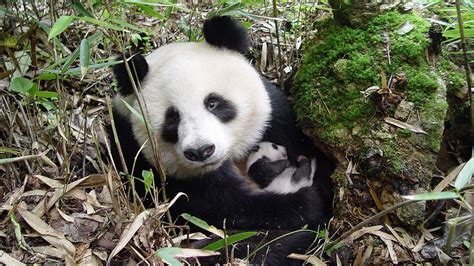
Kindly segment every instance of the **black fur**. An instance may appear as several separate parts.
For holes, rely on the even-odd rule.
[[[169,107],[166,112],[165,115],[165,120],[161,133],[162,138],[167,142],[172,143],[177,143],[178,141],[178,129],[180,121],[180,115],[177,109],[173,107]]]
[[[206,41],[208,43],[215,46],[237,51],[240,53],[244,54],[248,51],[250,43],[248,35],[246,29],[237,21],[227,16],[216,16],[205,21],[203,29],[203,34]]]
[[[129,55],[128,54],[119,56],[116,60],[124,60],[124,58],[128,58],[128,63],[136,85],[140,81],[142,81],[148,72],[148,64],[145,58],[139,53]],[[120,63],[113,67],[113,71],[118,83],[119,88],[119,92],[124,96],[131,95],[134,91],[129,76],[124,63]]]
[[[293,174],[292,177],[291,181],[294,183],[297,183],[304,178],[308,179],[309,177],[310,179],[311,169],[311,165],[309,160],[307,159],[301,159],[303,160],[299,160],[299,166]]]
[[[224,123],[226,123],[232,121],[237,115],[237,111],[234,105],[230,101],[219,95],[215,93],[210,93],[204,100],[204,104],[211,113],[215,115],[218,119]],[[213,108],[209,107],[210,102],[214,102],[215,104]]]
[[[295,126],[296,120],[293,114],[291,106],[284,92],[277,88],[267,80],[263,79],[264,84],[271,101],[272,113],[271,115],[272,119],[270,125],[266,130],[262,141],[272,142],[278,145],[284,146],[287,150],[288,158],[293,165],[297,164],[297,156],[303,155],[309,158],[317,158],[317,167],[314,179],[313,186],[320,187],[320,191],[325,207],[326,213],[332,213],[332,205],[331,203],[333,199],[331,175],[335,167],[334,163],[325,155],[320,151],[314,147],[314,143],[309,138],[303,134],[301,130]]]
[[[184,192],[190,199],[180,198],[170,210],[175,217],[184,212],[194,215],[220,228],[225,218],[227,230],[268,230],[279,229],[283,230],[282,234],[308,225],[310,229],[315,229],[327,222],[331,215],[331,205],[332,197],[330,176],[335,166],[314,147],[312,142],[296,127],[291,108],[285,94],[264,79],[265,86],[271,101],[272,117],[262,141],[268,141],[286,147],[289,159],[296,163],[297,155],[304,155],[309,158],[315,157],[319,160],[313,187],[303,188],[295,193],[283,195],[270,192],[255,193],[249,191],[242,178],[229,160],[218,169],[205,175],[178,179],[168,175],[167,191],[168,198],[172,198],[179,192]],[[227,17],[216,17],[206,22],[204,33],[206,40],[214,45],[242,52],[248,50],[248,38],[243,28],[235,21]],[[263,252],[259,252],[252,262],[259,263],[288,265],[291,261],[285,257],[291,252],[302,253],[311,245],[314,235],[302,233],[280,239],[271,245],[271,250],[265,257]],[[133,135],[132,127],[129,118],[123,117],[114,110],[114,117],[125,161],[129,170],[140,147]],[[123,65],[118,65],[113,68],[123,95],[128,95],[132,90]],[[144,57],[139,56],[133,60],[138,73],[137,80],[142,80],[148,71],[148,64],[139,61]],[[141,153],[136,161],[135,176],[143,170],[152,168]],[[122,170],[117,146],[111,141],[112,154],[118,170]],[[144,195],[144,187],[137,181],[136,188],[138,194]],[[176,115],[170,115],[170,120],[175,121]],[[112,131],[109,126],[109,136]]]
[[[227,161],[217,170],[200,177],[185,179],[179,179],[168,177],[167,191],[172,195],[184,191],[188,197],[179,199],[171,209],[172,213],[176,215],[186,212],[201,218],[209,223],[221,228],[225,217],[227,228],[236,229],[282,229],[293,230],[298,229],[307,224],[312,228],[322,225],[327,221],[327,214],[323,213],[321,198],[317,188],[304,188],[293,194],[281,195],[269,192],[253,193],[235,170],[231,162]]]
[[[251,165],[248,171],[248,174],[258,185],[262,189],[266,187],[272,182],[274,178],[281,174],[284,170],[290,166],[290,160],[283,160],[271,161],[267,158],[260,158]]]
[[[295,127],[295,121],[292,115],[290,105],[284,94],[270,83],[265,81],[266,88],[270,96],[273,110],[270,124],[265,133],[264,140],[286,147],[288,152],[288,156],[296,158],[300,154],[310,157],[316,156],[318,164],[315,180],[312,187],[303,188],[295,193],[283,195],[270,192],[256,193],[251,193],[243,183],[242,179],[229,161],[217,170],[204,176],[179,179],[168,176],[167,192],[170,199],[179,192],[185,192],[190,199],[180,198],[170,210],[175,217],[184,212],[194,215],[220,228],[225,218],[227,229],[248,230],[269,230],[280,229],[286,232],[298,229],[305,225],[312,229],[316,229],[326,223],[331,216],[331,206],[332,198],[330,174],[333,170],[333,165],[327,158],[314,148],[310,140],[302,134],[300,130]],[[299,262],[285,258],[289,253],[297,251],[301,254],[310,244],[314,236],[309,237],[305,234],[299,234],[291,237],[280,239],[278,245],[272,245],[272,249],[265,258],[261,252],[252,262],[257,263],[264,260],[266,264],[286,265]],[[120,142],[125,149],[124,157],[130,170],[139,146],[132,134],[130,122],[116,113],[114,118],[118,128]],[[139,173],[144,169],[148,169],[152,167],[143,156],[139,155],[137,162],[135,173]],[[115,145],[112,141],[112,153],[116,162],[120,162]],[[139,195],[144,195],[144,190],[138,182],[136,188]]]

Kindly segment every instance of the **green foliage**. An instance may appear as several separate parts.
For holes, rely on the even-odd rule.
[[[148,194],[151,190],[154,178],[154,175],[152,170],[151,169],[149,170],[144,170],[142,171],[143,183],[145,187],[145,193]]]
[[[243,233],[239,233],[229,236],[225,239],[221,239],[208,245],[203,248],[204,250],[215,251],[225,247],[226,241],[228,245],[229,245],[233,244],[251,237],[257,234],[257,232],[241,232]]]
[[[458,190],[462,189],[465,186],[471,182],[471,179],[474,173],[474,158],[471,158],[464,166],[458,175],[455,182],[455,188]]]
[[[455,192],[445,191],[441,192],[430,192],[418,194],[414,195],[404,196],[405,199],[412,200],[432,200],[451,199],[455,199],[460,197],[459,193]]]

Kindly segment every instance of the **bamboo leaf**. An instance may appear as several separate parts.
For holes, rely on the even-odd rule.
[[[419,193],[421,194],[402,196],[402,197],[408,200],[432,200],[449,199],[453,199],[458,198],[461,196],[456,192],[444,191],[446,192],[435,192]]]
[[[469,183],[470,183],[472,176],[474,173],[474,157],[473,157],[466,163],[458,175],[455,181],[455,187],[458,191],[468,184]]]
[[[227,244],[229,245],[244,240],[253,236],[258,232],[243,232],[241,233],[235,234],[227,237]],[[208,245],[203,248],[205,250],[215,251],[220,249],[224,247],[225,245],[225,239],[221,239],[217,241]]]
[[[125,31],[125,28],[121,27],[118,26],[105,21],[104,21],[89,17],[78,17],[76,18],[85,22],[91,23],[96,25],[99,26],[113,30],[124,31]]]
[[[145,188],[145,193],[149,193],[150,192],[154,177],[154,175],[153,171],[149,170],[143,170],[142,173],[143,181]]]
[[[71,3],[73,8],[79,13],[83,16],[89,17],[93,17],[93,15],[81,4],[79,0],[72,0]]]
[[[215,227],[210,225],[206,222],[196,217],[186,213],[181,214],[181,216],[188,221],[201,228],[218,236],[222,238],[224,238],[224,233],[222,230],[218,229]]]
[[[143,32],[145,33],[147,31],[136,26],[126,22],[122,20],[111,18],[109,20],[115,23],[124,27],[126,27],[136,31]]]
[[[219,255],[219,253],[217,252],[203,250],[197,249],[193,249],[173,247],[165,247],[167,248],[162,248],[158,250],[155,254],[155,255],[159,257],[166,263],[170,265],[175,266],[183,265],[180,261],[175,258],[186,258],[195,257],[210,256]]]
[[[90,45],[86,38],[81,41],[80,48],[80,62],[81,76],[81,80],[83,79],[87,72],[89,68],[90,64]]]
[[[34,93],[34,97],[35,96],[43,98],[58,98],[58,93],[53,91],[38,91]]]
[[[74,21],[75,17],[71,16],[61,16],[54,24],[51,29],[48,35],[48,40],[49,40],[55,37],[61,33]]]
[[[144,119],[141,113],[140,113],[132,107],[129,103],[122,99],[123,102],[130,111],[142,122],[145,123]]]

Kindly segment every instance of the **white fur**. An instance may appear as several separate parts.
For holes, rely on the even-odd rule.
[[[270,100],[262,81],[258,74],[245,58],[237,52],[225,49],[219,49],[206,43],[174,43],[163,46],[155,51],[146,58],[149,65],[149,72],[141,83],[142,93],[150,121],[155,133],[167,173],[179,178],[198,175],[217,169],[226,159],[241,159],[246,155],[250,147],[260,140],[270,118],[271,111]],[[237,110],[237,117],[228,123],[223,123],[206,109],[204,105],[204,99],[210,93],[217,93],[233,103]],[[173,106],[179,111],[180,119],[177,144],[168,143],[161,139],[161,129],[164,122],[165,113],[169,106]],[[198,148],[207,144],[215,144],[215,151],[211,157],[202,162],[194,162],[187,160],[184,156],[183,151],[190,148]],[[135,137],[140,146],[149,138],[145,127],[142,121],[129,112]],[[153,154],[149,144],[143,151],[147,160],[152,162]],[[136,110],[140,110],[137,100],[126,99]]]
[[[262,190],[264,191],[269,191],[280,194],[288,194],[296,192],[302,188],[307,187],[311,187],[313,183],[313,179],[315,174],[316,168],[316,160],[314,157],[311,161],[311,168],[310,177],[301,179],[298,183],[292,182],[292,177],[297,169],[295,166],[290,166],[284,170],[281,174],[274,178],[272,182]],[[287,159],[287,152],[285,147],[276,144],[277,149],[273,148],[274,143],[268,142],[261,142],[257,145],[260,147],[259,150],[250,154],[247,160],[247,172],[252,164],[256,162],[259,159],[265,156],[271,161],[283,160]]]

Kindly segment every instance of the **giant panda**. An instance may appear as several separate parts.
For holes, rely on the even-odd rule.
[[[249,38],[244,27],[228,16],[217,16],[205,21],[203,28],[204,41],[166,44],[145,57],[140,54],[130,55],[128,61],[136,82],[140,84],[140,96],[144,101],[147,117],[156,136],[167,178],[166,189],[169,198],[183,191],[188,198],[181,198],[173,205],[171,212],[175,217],[185,212],[198,217],[215,226],[222,227],[225,218],[226,228],[234,230],[282,230],[286,232],[299,229],[306,225],[313,229],[323,226],[331,216],[331,188],[329,176],[333,169],[332,162],[316,149],[311,142],[296,126],[290,103],[285,94],[260,75],[244,56],[249,47]],[[258,193],[249,190],[242,180],[242,174],[235,165],[237,161],[244,160],[253,146],[262,141],[267,141],[286,147],[289,160],[296,163],[298,154],[317,158],[318,166],[313,185],[289,194],[282,194],[265,191]],[[113,116],[124,160],[129,170],[134,164],[135,176],[143,170],[152,168],[153,154],[148,142],[135,160],[139,151],[149,137],[144,122],[124,105],[124,100],[136,110],[140,110],[125,64],[115,65],[113,71],[118,83],[119,91],[113,101]],[[314,235],[298,234],[288,237],[284,245],[276,241],[267,255],[256,256],[253,262],[259,262],[265,256],[265,262],[273,264],[288,264],[287,255],[292,252],[304,252],[314,239]],[[120,168],[120,158],[117,146],[111,137],[112,154],[118,168]]]

